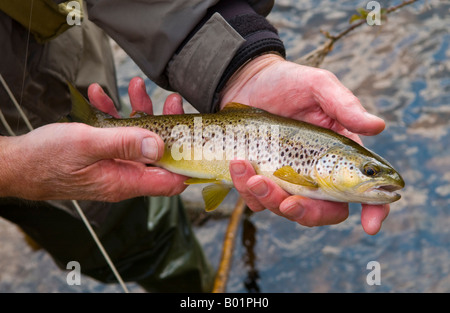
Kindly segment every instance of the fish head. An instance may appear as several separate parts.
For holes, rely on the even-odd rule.
[[[384,159],[370,150],[358,145],[343,145],[333,147],[323,154],[316,163],[315,168],[316,180],[321,190],[340,201],[365,203],[374,204],[381,204],[390,203],[399,200],[401,197],[396,191],[403,188],[405,185],[404,181],[400,174]]]

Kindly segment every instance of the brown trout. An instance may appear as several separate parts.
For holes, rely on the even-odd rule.
[[[274,115],[262,110],[241,104],[230,103],[219,113],[146,116],[132,118],[116,119],[93,108],[79,92],[70,86],[73,105],[71,115],[72,121],[85,123],[95,127],[142,127],[158,134],[165,143],[165,153],[156,165],[173,172],[190,177],[185,184],[212,183],[202,190],[206,210],[211,211],[218,207],[233,186],[229,170],[229,161],[235,159],[245,159],[250,161],[257,174],[263,175],[271,179],[290,194],[331,201],[382,204],[397,201],[401,196],[394,191],[404,188],[404,181],[398,172],[384,159],[375,153],[348,138],[329,130],[303,122]]]

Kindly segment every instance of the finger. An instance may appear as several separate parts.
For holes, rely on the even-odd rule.
[[[130,191],[134,189],[138,191],[139,195],[160,196],[172,196],[180,193],[185,190],[187,186],[184,182],[187,178],[187,177],[173,173],[164,169],[157,167],[150,166],[145,168],[142,175],[134,177],[130,177],[129,184]]]
[[[109,128],[96,128],[87,126],[85,136],[79,138],[85,138],[80,141],[78,149],[82,149],[95,160],[108,159],[117,159],[138,161],[144,163],[152,163],[160,159],[164,152],[164,143],[160,137],[154,133],[144,129],[135,127]]]
[[[280,187],[274,182],[268,178],[260,175],[257,175],[250,178],[247,182],[247,186],[252,195],[257,199],[262,206],[269,210],[278,215],[283,215],[278,208],[283,201],[290,195]]]
[[[362,204],[361,221],[362,226],[366,233],[370,235],[374,235],[378,233],[381,228],[382,223],[388,215],[390,210],[389,204],[381,205],[376,205]]]
[[[241,160],[232,160],[230,163],[230,172],[233,182],[234,186],[250,209],[256,212],[261,211],[265,209],[260,203],[252,194],[248,189],[246,184],[249,178],[257,174],[256,173],[253,167],[249,162]]]
[[[385,129],[385,122],[380,118],[369,113],[364,109],[359,100],[355,97],[351,91],[341,84],[334,74],[328,71],[320,70],[313,77],[310,81],[314,96],[322,108],[330,117],[335,119],[346,128],[352,132],[365,135],[374,135],[379,133]]]
[[[361,145],[363,145],[363,143],[360,137],[356,134],[350,131],[341,125],[336,121],[330,127],[330,129],[346,137],[351,139]]]
[[[90,169],[93,174],[92,170],[97,170],[104,175],[96,175],[100,180],[100,186],[104,186],[104,190],[98,190],[97,194],[100,201],[112,201],[114,202],[140,196],[172,196],[181,193],[188,186],[183,183],[187,177],[173,173],[159,167],[145,166],[144,164],[130,161],[126,161],[114,159],[115,160],[104,160],[95,163]]]
[[[139,77],[134,77],[129,84],[128,90],[132,111],[131,116],[138,112],[142,112],[153,116],[153,107],[152,102],[146,90],[145,83],[143,79]]]
[[[166,115],[180,114],[184,114],[183,106],[182,102],[182,98],[179,94],[173,93],[168,96],[165,101],[163,108],[163,114]]]
[[[88,86],[88,96],[91,104],[99,110],[112,116],[116,118],[121,118],[111,99],[104,91],[100,85],[95,83]]]
[[[302,225],[310,227],[316,226],[337,224],[347,219],[349,213],[348,204],[346,203],[333,202],[321,200],[315,200],[299,196],[291,196],[284,201],[280,206],[280,212],[288,218]]]

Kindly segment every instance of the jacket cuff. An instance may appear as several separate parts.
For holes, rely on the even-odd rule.
[[[228,80],[240,67],[253,58],[266,53],[277,53],[285,58],[285,48],[276,30],[263,16],[256,13],[245,1],[237,0],[223,1],[210,9],[209,13],[181,46],[167,66],[167,75],[171,89],[178,91],[185,99],[201,112],[214,112],[219,110],[220,92]]]
[[[202,113],[207,112],[212,112],[211,107],[211,102],[214,97],[215,90],[225,69],[239,48],[245,41],[223,18],[220,14],[215,13],[184,46],[179,53],[174,56],[167,66],[167,75],[170,86],[170,88],[178,92],[191,104]]]

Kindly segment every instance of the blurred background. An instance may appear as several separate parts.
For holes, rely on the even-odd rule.
[[[333,50],[324,60],[320,67],[332,71],[359,98],[367,110],[385,119],[388,128],[378,136],[363,138],[364,144],[384,157],[401,173],[406,183],[401,200],[392,204],[390,213],[378,235],[368,236],[360,225],[360,206],[351,204],[349,219],[338,225],[309,228],[296,224],[266,211],[246,216],[239,229],[226,292],[450,292],[450,115],[450,1],[418,1],[387,16],[380,26],[363,25],[336,42]],[[61,271],[44,251],[33,251],[25,242],[22,235],[14,225],[0,218],[0,292],[121,292],[119,285],[105,285],[83,276],[81,286],[68,286],[66,281],[67,272]],[[268,18],[277,28],[287,48],[287,59],[294,61],[325,43],[327,39],[319,30],[336,34],[350,27],[349,20],[359,7],[365,7],[368,1],[294,0],[278,0]],[[190,186],[182,196],[192,216],[196,234],[213,266],[217,268],[229,213],[238,197],[235,193],[229,197],[219,213],[207,215],[203,213],[200,189]],[[127,88],[129,80],[135,76],[144,76],[133,62],[115,46],[118,80],[123,103],[128,103]],[[169,93],[157,87],[147,79],[147,86],[158,114],[162,113],[162,104]],[[371,260],[380,263],[381,285],[367,285],[366,278],[370,271],[366,267]],[[383,8],[398,5],[402,1],[379,1]],[[134,284],[127,284],[132,292],[143,292],[141,288]],[[186,112],[196,112],[187,103]]]

